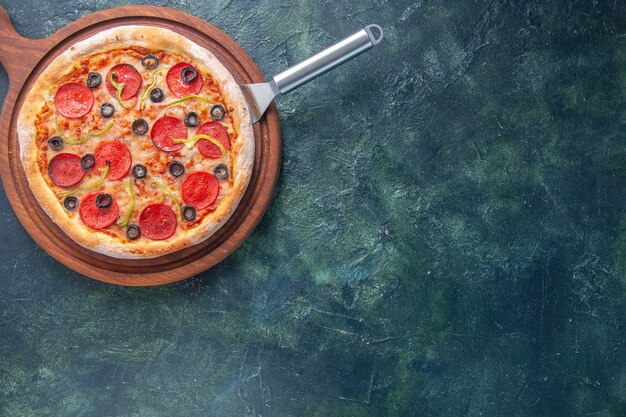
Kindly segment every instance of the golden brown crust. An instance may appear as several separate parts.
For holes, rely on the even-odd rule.
[[[26,97],[19,113],[17,130],[22,163],[32,191],[41,206],[56,224],[78,243],[87,248],[103,254],[119,258],[151,258],[173,252],[198,243],[208,238],[225,223],[235,210],[249,183],[254,160],[254,138],[248,111],[239,87],[230,73],[210,52],[179,34],[167,29],[142,26],[125,26],[110,29],[78,43],[58,56],[36,81]],[[233,184],[229,192],[220,202],[216,210],[203,217],[199,226],[188,230],[179,230],[169,239],[162,241],[141,240],[137,241],[124,240],[104,231],[93,230],[84,225],[77,214],[70,214],[62,207],[57,196],[48,184],[38,165],[38,145],[36,137],[35,121],[44,104],[55,92],[52,86],[57,86],[75,62],[94,54],[128,47],[142,47],[153,50],[164,50],[187,57],[203,72],[211,73],[220,86],[224,96],[233,110],[230,114],[239,137],[231,149],[234,165],[231,169]]]

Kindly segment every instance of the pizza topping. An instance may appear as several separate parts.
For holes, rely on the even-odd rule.
[[[198,94],[201,90],[203,86],[203,78],[196,68],[187,63],[180,63],[169,69],[166,79],[170,91],[177,97],[185,97],[191,94]]]
[[[176,215],[170,207],[164,204],[153,204],[146,207],[142,212],[139,219],[139,226],[143,236],[153,240],[163,240],[172,236],[176,230],[177,224],[177,220]]]
[[[196,209],[192,206],[187,205],[183,207],[182,212],[182,216],[185,220],[189,221],[192,221],[196,219]]]
[[[181,194],[185,204],[193,206],[197,209],[203,209],[214,203],[219,193],[220,188],[219,183],[213,175],[207,172],[201,171],[188,175],[181,185]]]
[[[183,164],[178,161],[172,161],[169,165],[168,169],[171,175],[175,176],[173,177],[178,177],[184,174],[185,170],[185,168]]]
[[[114,141],[112,142],[103,142],[94,150],[95,158],[95,163],[93,168],[94,172],[98,172],[102,168],[109,165],[108,179],[114,181],[123,178],[129,171],[132,164],[131,154],[127,147],[122,143],[118,141]]]
[[[103,193],[97,195],[95,203],[97,207],[101,208],[105,208],[109,207],[112,203],[112,198],[110,194],[108,194]]]
[[[105,207],[101,207],[97,205],[97,201],[100,196],[105,194],[93,193],[86,196],[81,203],[79,209],[79,213],[82,220],[86,225],[94,229],[104,229],[109,227],[114,224],[119,214],[119,208],[117,203],[108,193],[110,200],[109,205]]]
[[[124,102],[122,98],[122,93],[125,87],[124,83],[118,84],[114,79],[115,73],[110,73],[107,82],[108,80],[107,87],[109,84],[114,88],[115,92],[115,96],[117,101],[120,105],[122,107],[125,109],[129,109],[129,108]]]
[[[210,116],[211,114],[212,119],[218,121],[223,119],[226,113],[224,107],[218,104],[213,106],[210,111]]]
[[[227,165],[223,164],[220,164],[215,167],[214,172],[215,177],[219,179],[224,179],[228,177],[229,175],[228,169]]]
[[[149,95],[150,99],[153,103],[159,103],[163,101],[164,97],[163,90],[157,87],[151,90]]]
[[[74,196],[69,196],[64,199],[63,203],[64,207],[68,210],[71,211],[75,210],[78,205],[78,199]]]
[[[145,119],[140,118],[140,119],[135,120],[132,124],[132,132],[138,135],[142,135],[146,133],[148,129],[148,124]]]
[[[159,60],[156,56],[152,54],[148,54],[142,58],[141,63],[145,68],[150,69],[155,69],[159,64]]]
[[[58,186],[64,188],[71,187],[79,183],[85,175],[85,171],[81,168],[80,161],[81,157],[75,154],[67,153],[60,153],[51,159],[48,166],[48,173],[53,183]]]
[[[76,82],[69,82],[60,87],[55,94],[54,103],[58,113],[64,117],[71,119],[76,119],[84,116],[91,111],[94,103],[94,99],[92,91],[86,85]]]
[[[63,192],[57,194],[61,197],[64,197],[72,195],[76,192],[82,190],[88,191],[96,188],[100,186],[104,181],[109,171],[110,167],[109,161],[107,161],[106,167],[100,173],[99,178],[92,182],[92,183]]]
[[[64,143],[62,139],[58,136],[53,136],[55,137],[50,138],[47,142],[51,149],[55,150],[59,150],[63,147]]]
[[[90,168],[94,165],[95,161],[95,156],[91,153],[87,153],[81,158],[80,163],[81,167],[86,170]]]
[[[56,128],[57,132],[65,142],[69,144],[76,145],[82,144],[88,141],[92,137],[102,136],[112,128],[114,124],[114,121],[110,121],[105,127],[99,130],[95,130],[87,133],[86,135],[82,137],[77,139],[73,139],[63,136],[63,133],[58,122],[58,117],[56,120]]]
[[[107,132],[113,127],[114,123],[114,121],[110,121],[103,129],[91,131],[88,135],[91,137],[95,137],[104,135]]]
[[[132,171],[134,177],[139,179],[144,178],[147,174],[147,167],[141,164],[137,164],[133,166]]]
[[[105,163],[106,165],[102,171],[99,171],[100,177],[91,183],[84,187],[84,189],[88,190],[96,188],[102,184],[107,176],[110,170],[110,161],[107,160]]]
[[[199,117],[197,113],[195,112],[191,112],[189,113],[188,113],[185,119],[185,125],[189,127],[194,127],[198,126],[199,122]]]
[[[122,227],[126,227],[129,223],[133,212],[135,208],[136,201],[131,179],[126,180],[126,186],[127,192],[130,198],[130,205],[124,218],[119,223],[118,221],[118,225]]]
[[[184,143],[187,148],[192,149],[196,142],[201,140],[205,140],[210,142],[214,144],[219,150],[221,152],[221,156],[227,155],[227,151],[222,144],[222,143],[213,137],[208,135],[196,135],[191,138],[186,140],[182,139],[177,139],[172,142],[177,143]]]
[[[142,78],[140,74],[132,65],[126,64],[119,64],[111,68],[107,77],[107,88],[110,94],[114,96],[119,95],[121,100],[128,100],[136,96],[142,84]]]
[[[138,225],[134,224],[130,224],[126,229],[126,235],[130,240],[134,240],[138,239],[141,235],[141,231]]]
[[[101,84],[102,78],[100,74],[96,72],[90,72],[88,75],[86,83],[88,87],[92,89],[97,87]]]
[[[198,72],[195,68],[191,66],[186,66],[188,67],[183,68],[181,72],[181,76],[182,80],[186,83],[191,83],[196,80],[198,76]]]
[[[196,132],[197,135],[207,135],[215,140],[209,140],[204,138],[198,142],[198,149],[202,155],[208,158],[215,159],[219,158],[226,154],[231,148],[229,137],[226,129],[220,122],[209,122],[202,125]]]
[[[176,139],[182,138],[183,140],[187,138],[187,130],[183,122],[179,119],[169,116],[164,116],[156,121],[152,127],[151,134],[151,139],[156,147],[166,152],[178,151],[183,147],[183,143],[175,143]]]
[[[153,73],[151,83],[144,91],[141,95],[139,102],[139,107],[141,111],[145,106],[144,102],[147,98],[149,94],[152,102],[159,102],[163,100],[158,101],[154,101],[152,96],[153,90],[159,90],[162,96],[162,90],[153,88],[157,85],[157,77],[161,74],[163,70],[160,70]],[[157,94],[159,93],[154,93]]]
[[[186,102],[192,100],[198,100],[203,101],[211,105],[211,101],[205,97],[200,96],[196,95],[190,95],[186,97],[178,100],[176,100],[170,103],[165,106],[165,109],[167,109],[174,106],[181,106]]]
[[[171,191],[167,186],[167,185],[162,182],[153,179],[149,179],[148,182],[155,185],[159,187],[164,194],[171,199],[174,204],[178,207],[179,207],[179,203],[178,201]]]
[[[100,110],[101,115],[106,118],[110,117],[114,114],[115,110],[115,109],[113,105],[109,103],[105,103],[101,105]]]

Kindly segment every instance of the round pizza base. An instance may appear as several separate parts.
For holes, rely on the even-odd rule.
[[[20,149],[20,159],[32,192],[42,208],[59,227],[71,238],[84,247],[102,254],[118,258],[136,259],[157,257],[183,249],[206,240],[220,228],[234,212],[244,193],[250,180],[254,159],[254,137],[249,114],[240,88],[230,73],[211,52],[174,31],[164,28],[130,25],[106,30],[78,43],[61,53],[37,79],[28,93],[19,112],[17,123],[17,133]],[[129,47],[141,47],[175,53],[188,58],[198,65],[200,70],[211,74],[220,86],[224,97],[235,110],[231,115],[240,137],[234,144],[231,153],[236,156],[233,171],[234,183],[229,193],[220,203],[215,211],[204,217],[199,226],[186,231],[177,231],[173,237],[162,241],[125,241],[101,231],[91,229],[82,223],[79,216],[69,217],[38,168],[35,120],[42,106],[51,95],[50,86],[59,84],[66,72],[75,62],[94,54]]]

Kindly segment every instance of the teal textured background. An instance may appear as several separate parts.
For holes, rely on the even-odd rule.
[[[220,1],[150,2],[191,13],[221,28],[245,49],[268,77],[372,22],[385,27],[385,39],[377,48],[277,101],[284,141],[282,173],[272,205],[257,229],[241,248],[217,267],[183,282],[155,288],[124,288],[91,281],[62,266],[43,252],[22,229],[2,192],[0,198],[0,415],[6,416],[565,416],[622,416],[626,414],[625,278],[626,220],[626,8],[618,1],[433,1]],[[128,3],[116,1],[2,1],[20,34],[31,38],[45,37],[73,20],[99,9]],[[8,83],[5,70],[0,70],[0,96],[5,97]]]

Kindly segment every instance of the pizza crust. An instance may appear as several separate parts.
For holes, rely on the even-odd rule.
[[[244,194],[251,177],[255,153],[254,135],[248,110],[239,86],[231,74],[211,52],[181,35],[168,29],[135,25],[129,25],[106,30],[76,44],[63,52],[49,65],[35,82],[25,99],[18,115],[17,128],[21,159],[31,190],[42,208],[64,232],[83,247],[108,256],[131,259],[151,258],[174,252],[202,242],[215,233],[232,215]],[[233,186],[214,212],[204,217],[200,225],[187,231],[177,231],[172,238],[161,241],[123,241],[104,232],[88,228],[77,216],[70,218],[45,180],[38,167],[35,120],[44,102],[54,93],[49,87],[59,83],[73,63],[94,54],[129,47],[142,47],[167,51],[187,57],[203,72],[211,73],[221,87],[224,98],[235,111],[230,113],[239,135],[231,150],[235,163],[231,174],[234,178]]]

